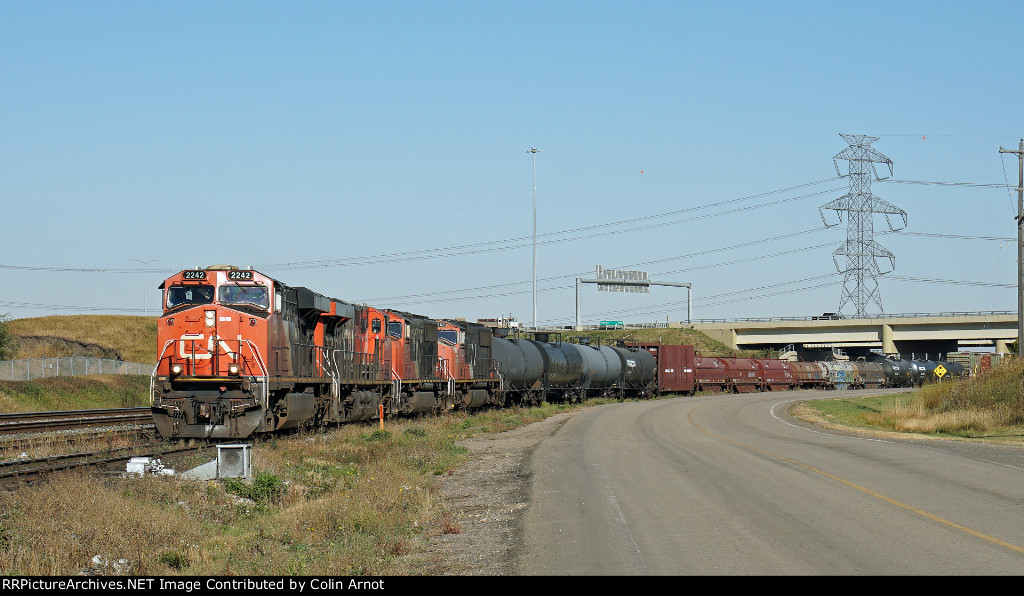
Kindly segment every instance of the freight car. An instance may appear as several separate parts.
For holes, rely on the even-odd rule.
[[[799,388],[837,388],[912,385],[934,377],[938,363],[897,361],[801,363],[770,359],[703,357],[690,346],[633,343],[612,345],[584,341],[568,342],[551,333],[497,338],[487,326],[459,320],[436,320],[411,313],[349,303],[304,288],[289,286],[257,271],[228,265],[181,271],[163,281],[163,312],[158,325],[158,359],[149,390],[156,429],[165,437],[238,438],[310,425],[349,422],[451,409],[581,400],[596,397],[646,397],[660,394],[741,393]],[[941,362],[950,375],[962,374],[964,368]]]

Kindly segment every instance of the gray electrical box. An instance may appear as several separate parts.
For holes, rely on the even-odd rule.
[[[217,478],[238,478],[251,479],[252,475],[251,468],[251,445],[247,444],[231,444],[229,445],[217,445]]]

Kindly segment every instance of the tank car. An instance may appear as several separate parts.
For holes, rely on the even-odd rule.
[[[796,386],[801,388],[818,389],[822,388],[828,384],[827,371],[820,362],[807,362],[798,361],[790,363],[795,379]]]
[[[566,344],[579,352],[583,363],[583,390],[587,397],[595,397],[610,396],[615,389],[622,373],[622,361],[618,353],[612,347],[584,340],[578,343]]]
[[[833,360],[828,360],[820,362],[827,380],[825,387],[829,389],[835,389],[844,390],[850,388],[853,369],[849,362]]]
[[[885,371],[881,363],[859,359],[850,363],[851,364],[853,377],[850,384],[852,388],[878,388],[886,386],[886,378]]]
[[[647,397],[657,393],[657,364],[652,354],[636,343],[618,345],[611,348],[619,355],[621,366],[621,375],[618,387],[620,396],[641,397]]]
[[[501,389],[506,396],[506,400],[512,403],[529,404],[537,404],[543,400],[543,391],[542,380],[544,373],[544,361],[539,348],[532,342],[516,338],[511,339],[494,337],[492,347],[493,356],[496,369],[502,384]]]
[[[545,399],[549,401],[579,401],[584,396],[584,363],[582,354],[570,344],[561,341],[549,342],[548,334],[537,334],[533,340],[524,340],[533,344],[538,348],[544,363],[544,374],[542,378]]]
[[[910,361],[901,359],[887,358],[881,361],[886,378],[887,385],[891,387],[911,387],[914,383],[914,371]]]

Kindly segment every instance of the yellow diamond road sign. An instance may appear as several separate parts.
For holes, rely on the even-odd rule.
[[[941,378],[942,377],[946,374],[947,371],[941,364],[936,367],[934,372],[937,376]]]

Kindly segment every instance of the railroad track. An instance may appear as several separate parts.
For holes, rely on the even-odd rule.
[[[48,473],[78,468],[103,466],[109,468],[114,464],[122,464],[134,457],[161,457],[201,450],[204,446],[193,446],[174,448],[157,448],[143,446],[127,448],[58,455],[27,459],[20,459],[0,462],[0,484],[9,489],[14,486],[3,483],[11,481],[31,482]]]
[[[45,432],[102,426],[122,425],[137,426],[151,425],[153,422],[150,407],[137,407],[135,408],[118,408],[8,414],[0,414],[0,435],[30,432]]]

